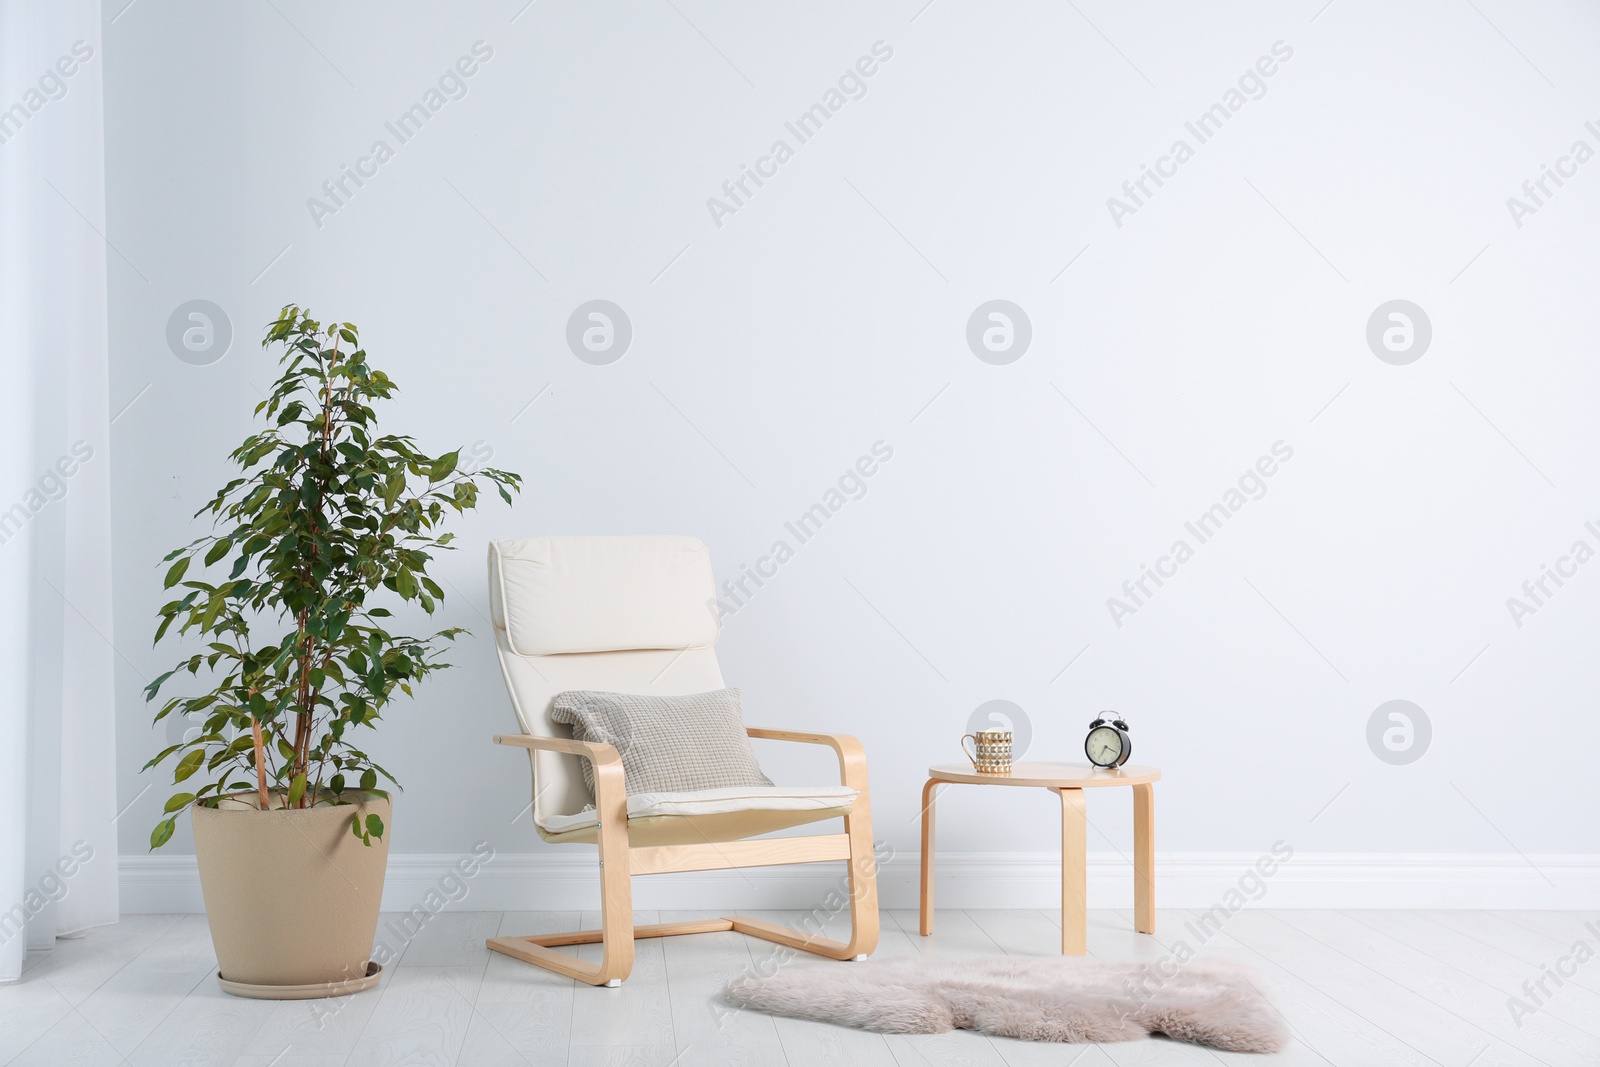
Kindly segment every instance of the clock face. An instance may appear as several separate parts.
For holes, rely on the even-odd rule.
[[[1116,764],[1122,753],[1122,740],[1116,729],[1108,726],[1094,728],[1088,735],[1085,746],[1086,753],[1091,762],[1097,765],[1107,767]]]

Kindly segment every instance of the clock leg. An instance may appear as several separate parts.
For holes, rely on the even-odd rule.
[[[1153,784],[1146,783],[1132,786],[1134,805],[1134,875],[1135,925],[1138,932],[1150,934],[1155,933],[1155,905],[1153,823]]]
[[[1084,791],[1080,789],[1061,789],[1062,813],[1062,955],[1086,955],[1086,809]]]
[[[934,882],[935,803],[938,781],[930,778],[924,788],[922,796],[921,829],[920,928],[921,935],[928,936],[933,932]]]

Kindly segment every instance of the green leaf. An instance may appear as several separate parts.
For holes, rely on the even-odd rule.
[[[158,764],[168,756],[183,746],[180,743],[169,747],[163,750],[144,765],[142,770],[146,770]]]
[[[306,787],[306,775],[304,770],[292,778],[288,794],[288,804],[292,807],[296,806],[305,793]]]
[[[365,821],[368,834],[375,837],[381,837],[384,830],[384,825],[380,817],[375,814],[368,814]]]
[[[369,791],[376,788],[377,780],[377,775],[373,769],[369,768],[363,771],[360,781],[360,788],[364,791]]]
[[[430,483],[439,481],[447,477],[454,472],[459,461],[459,449],[440,457],[434,461],[429,471],[429,479]]]
[[[174,782],[182,782],[198,771],[206,757],[205,749],[196,748],[183,757],[174,769]]]
[[[364,839],[364,834],[361,821],[359,814],[352,814],[352,834],[358,838]]]
[[[170,818],[164,820],[155,827],[151,835],[151,850],[161,847],[171,839],[174,831],[174,820]]]
[[[172,565],[165,576],[163,588],[169,588],[180,582],[187,570],[192,557],[184,556]]]
[[[164,808],[164,813],[171,813],[179,810],[190,804],[195,798],[195,794],[185,792],[176,794],[168,800]]]
[[[206,554],[204,564],[209,567],[225,555],[231,547],[231,541],[225,538],[216,542]]]
[[[160,675],[145,688],[146,695],[147,700],[153,699],[162,684],[176,672],[176,669],[164,672]]]

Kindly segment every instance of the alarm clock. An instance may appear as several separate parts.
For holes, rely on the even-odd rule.
[[[1090,762],[1100,768],[1114,768],[1122,766],[1131,755],[1131,740],[1126,722],[1116,717],[1114,712],[1106,712],[1091,723],[1085,743],[1085,753]]]

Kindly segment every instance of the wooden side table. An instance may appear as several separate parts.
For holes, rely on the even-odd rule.
[[[1132,787],[1134,807],[1135,928],[1142,933],[1155,932],[1153,824],[1153,783],[1161,777],[1156,768],[1130,765],[1108,770],[1081,763],[1017,762],[1009,775],[976,773],[969,764],[944,764],[932,766],[923,793],[922,821],[920,933],[929,936],[933,927],[933,881],[936,790],[945,783],[1044,788],[1059,793],[1062,807],[1062,954],[1081,955],[1086,953],[1086,789],[1122,786]]]

